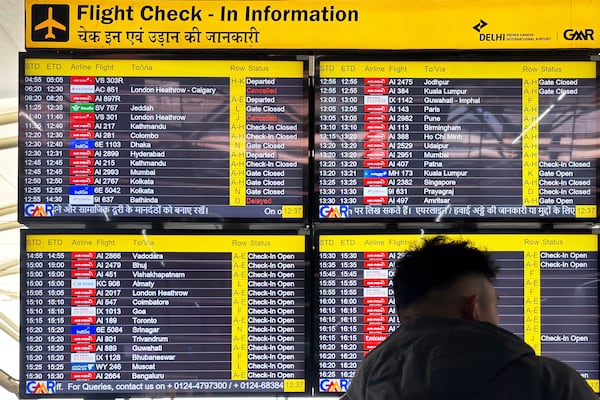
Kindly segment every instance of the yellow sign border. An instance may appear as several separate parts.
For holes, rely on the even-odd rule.
[[[474,0],[435,0],[404,2],[400,6],[385,0],[346,0],[342,1],[300,0],[257,1],[247,2],[233,0],[225,1],[161,0],[151,3],[139,0],[96,0],[92,2],[80,0],[26,0],[25,43],[27,49],[87,49],[128,50],[151,49],[157,50],[242,49],[302,49],[309,50],[338,49],[386,50],[495,49],[600,49],[600,0],[541,0],[490,2]],[[68,18],[50,18],[49,8],[68,6]]]

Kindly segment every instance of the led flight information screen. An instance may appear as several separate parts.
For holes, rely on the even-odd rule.
[[[447,235],[468,240],[490,253],[500,268],[495,284],[499,297],[500,326],[523,338],[539,354],[558,359],[569,364],[585,378],[595,391],[599,392],[598,327],[598,239],[596,235],[485,234]],[[395,262],[419,239],[419,235],[385,234],[319,234],[318,239],[318,337],[315,351],[318,355],[319,392],[331,392],[346,391],[360,362],[366,354],[384,340],[399,326],[392,287]]]
[[[306,69],[303,61],[265,60],[204,60],[45,58],[33,58],[21,54],[19,138],[20,160],[20,221],[33,221],[39,217],[58,220],[115,219],[148,217],[173,220],[250,219],[305,219],[306,178],[308,151],[307,126],[307,88]]]
[[[596,217],[596,161],[599,149],[598,142],[596,64],[592,62],[439,62],[335,61],[320,60],[316,82],[315,154],[318,219],[342,218],[347,220],[396,218],[419,219],[463,218],[496,219],[588,219]]]
[[[296,235],[163,235],[121,234],[61,234],[24,231],[21,282],[21,396],[29,397],[41,394],[72,397],[106,396],[111,397],[243,393],[305,393],[306,320],[305,303],[306,237]]]

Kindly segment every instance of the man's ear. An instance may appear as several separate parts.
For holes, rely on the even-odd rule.
[[[463,301],[461,313],[462,318],[466,320],[480,321],[479,298],[478,294],[473,294],[473,295],[463,298]]]

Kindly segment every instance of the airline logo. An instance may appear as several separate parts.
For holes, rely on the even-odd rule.
[[[386,324],[368,324],[364,325],[364,331],[367,333],[384,333],[388,331],[388,325]]]
[[[371,169],[369,170],[364,170],[363,173],[363,177],[366,178],[386,178],[390,175],[388,170],[378,169]]]
[[[374,315],[365,315],[363,319],[365,324],[372,324],[374,323],[387,324],[388,320],[388,315],[376,314]]]
[[[86,260],[75,260],[71,262],[71,268],[77,269],[82,268],[87,269],[92,268],[96,268],[97,264],[96,261],[93,261],[88,259]],[[77,256],[73,255],[73,258],[92,258],[95,256],[88,256],[84,257],[80,256],[76,257]]]
[[[365,306],[364,309],[365,314],[388,314],[389,312],[389,307],[387,306],[383,306],[377,305],[375,306]]]
[[[378,333],[372,334],[369,333],[364,335],[363,347],[365,351],[369,351],[373,349],[387,338],[387,334],[376,334]]]
[[[91,103],[74,103],[70,104],[70,111],[73,112],[94,112],[95,110],[95,105]],[[85,95],[88,96],[90,95]]]
[[[94,187],[92,186],[74,186],[69,188],[70,195],[93,195],[94,193]]]
[[[91,103],[95,101],[95,95],[93,94],[71,94],[70,97],[70,102],[73,103],[80,102],[87,103]]]
[[[71,307],[71,315],[74,316],[96,316],[96,307]]]
[[[389,128],[389,124],[385,123],[368,123],[366,124],[365,125],[365,130],[388,130]]]
[[[71,342],[74,343],[92,343],[96,342],[96,335],[71,335]]]
[[[389,136],[387,132],[383,132],[371,131],[373,132],[369,132],[365,133],[365,140],[370,141],[384,141],[389,139]]]
[[[349,214],[349,210],[348,206],[343,205],[337,206],[331,206],[327,205],[325,206],[320,206],[319,213],[321,218],[348,218]]]
[[[88,279],[94,278],[98,275],[96,275],[96,270],[91,269],[93,270],[72,270],[71,277],[74,278],[90,278]]]
[[[94,151],[91,149],[71,149],[70,152],[70,157],[84,157],[88,158],[94,156]]]
[[[364,84],[367,85],[388,85],[389,83],[389,78],[365,78],[364,80]]]
[[[385,259],[389,258],[389,252],[365,252],[364,255],[365,259],[370,259],[368,260],[377,259]]]
[[[72,76],[70,80],[70,94],[94,94],[95,90],[95,78],[92,76]]]
[[[367,168],[381,168],[388,167],[389,163],[387,162],[389,161],[384,159],[378,160],[374,159],[376,160],[364,160],[364,167]],[[365,153],[365,157],[367,157],[366,155]]]
[[[388,274],[388,270],[382,269],[364,269],[364,285],[367,287],[380,286],[388,286],[389,284]]]
[[[363,200],[364,204],[371,205],[380,205],[388,203],[388,196],[386,187],[378,187],[367,187],[363,188]]]
[[[369,150],[365,151],[364,156],[366,158],[388,158],[389,153],[387,152],[389,151],[376,149],[374,150]]]
[[[387,187],[375,186],[372,186],[368,187],[364,187],[363,189],[363,193],[365,197],[373,197],[380,196],[387,197],[388,193],[388,189]]]
[[[383,112],[387,113],[389,110],[389,106],[385,105],[365,105],[364,110],[365,113],[374,112]]]
[[[71,327],[71,334],[76,334],[80,335],[87,334],[96,334],[96,326],[86,325],[77,325]],[[80,360],[75,360],[78,361],[82,361]]]
[[[87,364],[96,362],[96,354],[94,353],[72,353],[71,356],[71,363],[85,363]]]
[[[364,97],[364,103],[366,106],[371,105],[388,105],[389,103],[389,96],[385,95],[367,95],[365,96]]]
[[[387,149],[388,147],[388,143],[386,142],[364,142],[364,148],[368,150],[379,149]]]
[[[71,256],[73,259],[79,259],[83,258],[85,259],[96,258],[96,252],[73,252],[72,251]]]
[[[96,280],[94,279],[73,279],[71,283],[72,288],[82,288],[84,289],[89,288],[96,288]]]
[[[69,170],[69,174],[72,175],[93,175],[95,170],[93,169],[95,168],[70,168]]]
[[[386,178],[367,178],[369,179],[364,179],[364,186],[387,186],[388,184],[388,179]]]
[[[85,317],[80,316],[76,317],[71,317],[71,323],[74,324],[85,324],[83,325],[95,324],[97,320],[98,319],[94,316],[87,316]],[[82,335],[85,336],[92,336],[90,335]]]
[[[96,372],[86,372],[80,371],[82,372],[71,372],[70,376],[72,381],[73,380],[79,381],[84,380],[95,380],[96,376]]]
[[[94,161],[91,159],[71,159],[70,161],[70,165],[74,167],[90,167],[93,165]]]
[[[93,205],[94,203],[94,199],[93,195],[70,195],[69,198],[69,204],[76,205]]]
[[[54,204],[25,204],[24,212],[26,217],[54,217]]]
[[[74,296],[81,296],[85,297],[90,296],[96,296],[96,289],[94,288],[79,288],[77,289],[72,289],[71,291],[71,295]]]
[[[71,299],[71,305],[76,306],[93,306],[97,304],[96,300],[95,298],[81,297],[76,297]]]
[[[389,119],[387,114],[374,114],[368,113],[370,114],[365,114],[364,119],[365,121],[370,122],[376,121],[377,122],[385,122]]]
[[[95,344],[72,344],[71,347],[71,352],[82,352],[87,353],[96,351],[96,347],[97,348]]]
[[[82,127],[78,124],[85,124],[86,127],[92,127],[92,123],[94,122],[95,118],[95,114],[93,113],[71,113],[70,116],[70,122],[73,128],[78,128]]]
[[[56,394],[56,381],[26,381],[26,394]]]
[[[321,379],[319,384],[321,392],[346,392],[348,389],[351,380],[345,379]]]
[[[365,305],[388,305],[388,289],[385,287],[367,287],[363,289],[363,297]]]
[[[372,94],[378,94],[376,95],[384,94],[388,94],[389,92],[389,88],[385,86],[368,86],[364,88],[364,93],[369,95]]]
[[[93,121],[75,121],[71,118],[70,124],[70,128],[76,130],[87,130],[94,129],[94,125]]]
[[[96,371],[96,364],[94,363],[71,363],[71,371]]]
[[[71,140],[70,143],[70,149],[94,149],[94,140]]]
[[[94,183],[94,178],[91,176],[71,176],[69,179],[69,183],[72,185],[89,185]]]
[[[364,262],[364,267],[367,268],[382,268],[387,269],[389,266],[389,262],[386,260],[369,260]]]
[[[70,136],[71,138],[80,139],[89,139],[94,138],[94,132],[92,131],[88,131],[82,130],[84,131],[80,131],[74,130],[76,131],[71,131]]]

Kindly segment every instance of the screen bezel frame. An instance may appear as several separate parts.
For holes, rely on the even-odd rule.
[[[309,80],[309,65],[308,58],[299,54],[289,53],[281,51],[272,54],[260,53],[237,52],[233,51],[216,53],[212,52],[201,52],[192,54],[177,52],[165,54],[147,52],[143,53],[85,52],[70,53],[64,52],[50,52],[46,50],[19,52],[19,79],[18,108],[19,112],[18,129],[18,210],[17,215],[18,221],[29,226],[37,226],[41,228],[49,222],[66,223],[102,224],[115,226],[121,223],[151,221],[158,223],[220,223],[224,224],[245,223],[287,223],[307,224],[311,217],[309,172],[310,168],[308,154],[310,148],[309,141],[312,131],[309,116],[311,94]],[[25,216],[25,195],[24,190],[25,186],[24,145],[25,138],[23,133],[25,129],[22,125],[24,110],[24,94],[25,60],[39,58],[63,60],[91,59],[108,60],[169,60],[176,62],[180,60],[201,61],[210,61],[275,62],[279,61],[298,62],[302,63],[302,101],[299,113],[304,128],[295,142],[299,144],[299,148],[305,155],[297,160],[302,164],[299,168],[302,172],[302,217],[294,218],[285,218],[214,216],[204,218],[199,216],[163,217],[155,217],[151,215],[139,216],[112,216],[108,222],[105,216],[96,215],[92,216],[86,215],[60,216],[44,218]],[[78,76],[74,74],[68,76]]]
[[[378,216],[359,218],[321,218],[320,213],[320,207],[318,189],[319,170],[316,154],[316,142],[320,112],[317,108],[318,84],[320,77],[320,65],[321,61],[358,62],[362,61],[405,62],[413,61],[450,62],[555,62],[594,62],[596,66],[596,108],[600,113],[600,63],[593,59],[597,53],[581,50],[559,50],[555,51],[541,50],[524,51],[520,50],[484,50],[476,51],[460,50],[452,51],[448,50],[440,51],[399,51],[389,52],[373,51],[350,55],[346,52],[319,53],[315,58],[314,95],[314,120],[312,126],[314,142],[312,177],[314,181],[314,187],[315,195],[312,200],[313,218],[315,222],[324,224],[379,223],[391,224],[440,222],[434,217],[405,217],[394,215],[386,218]],[[516,221],[522,222],[565,223],[585,223],[598,220],[600,216],[600,191],[598,187],[600,183],[600,143],[597,150],[599,155],[595,160],[595,172],[596,186],[590,188],[595,192],[596,217],[580,218],[526,216],[517,220],[511,217],[443,216],[442,221],[456,224],[489,222],[508,223]],[[596,130],[600,133],[600,123],[596,122]]]
[[[110,230],[76,231],[65,229],[21,229],[19,233],[20,239],[20,260],[21,274],[19,283],[21,292],[27,289],[26,284],[26,249],[28,236],[41,234],[48,235],[138,235],[142,238],[146,236],[195,236],[199,237],[206,236],[238,235],[242,237],[260,238],[266,236],[280,236],[303,237],[305,251],[302,263],[304,267],[304,297],[303,301],[304,323],[304,392],[278,392],[274,391],[254,392],[249,391],[231,392],[201,391],[187,392],[151,393],[119,392],[117,397],[142,397],[146,396],[197,397],[201,398],[242,396],[247,397],[276,397],[283,396],[292,398],[308,396],[313,385],[310,379],[313,374],[309,357],[312,344],[312,318],[310,314],[310,294],[312,279],[310,272],[311,237],[310,233],[289,229],[284,231],[278,230],[267,230],[255,232],[236,230],[227,231],[157,230]],[[26,350],[27,343],[19,340],[19,369],[21,378],[19,382],[19,395],[24,399],[30,399],[39,398],[39,395],[27,394],[25,386],[28,380],[25,379]],[[115,392],[84,393],[77,394],[60,394],[61,398],[110,399],[115,398]],[[27,306],[24,294],[21,299],[19,308],[20,322],[19,333],[21,338],[25,338],[27,333],[26,315],[25,310]],[[68,280],[72,279],[69,275]]]

